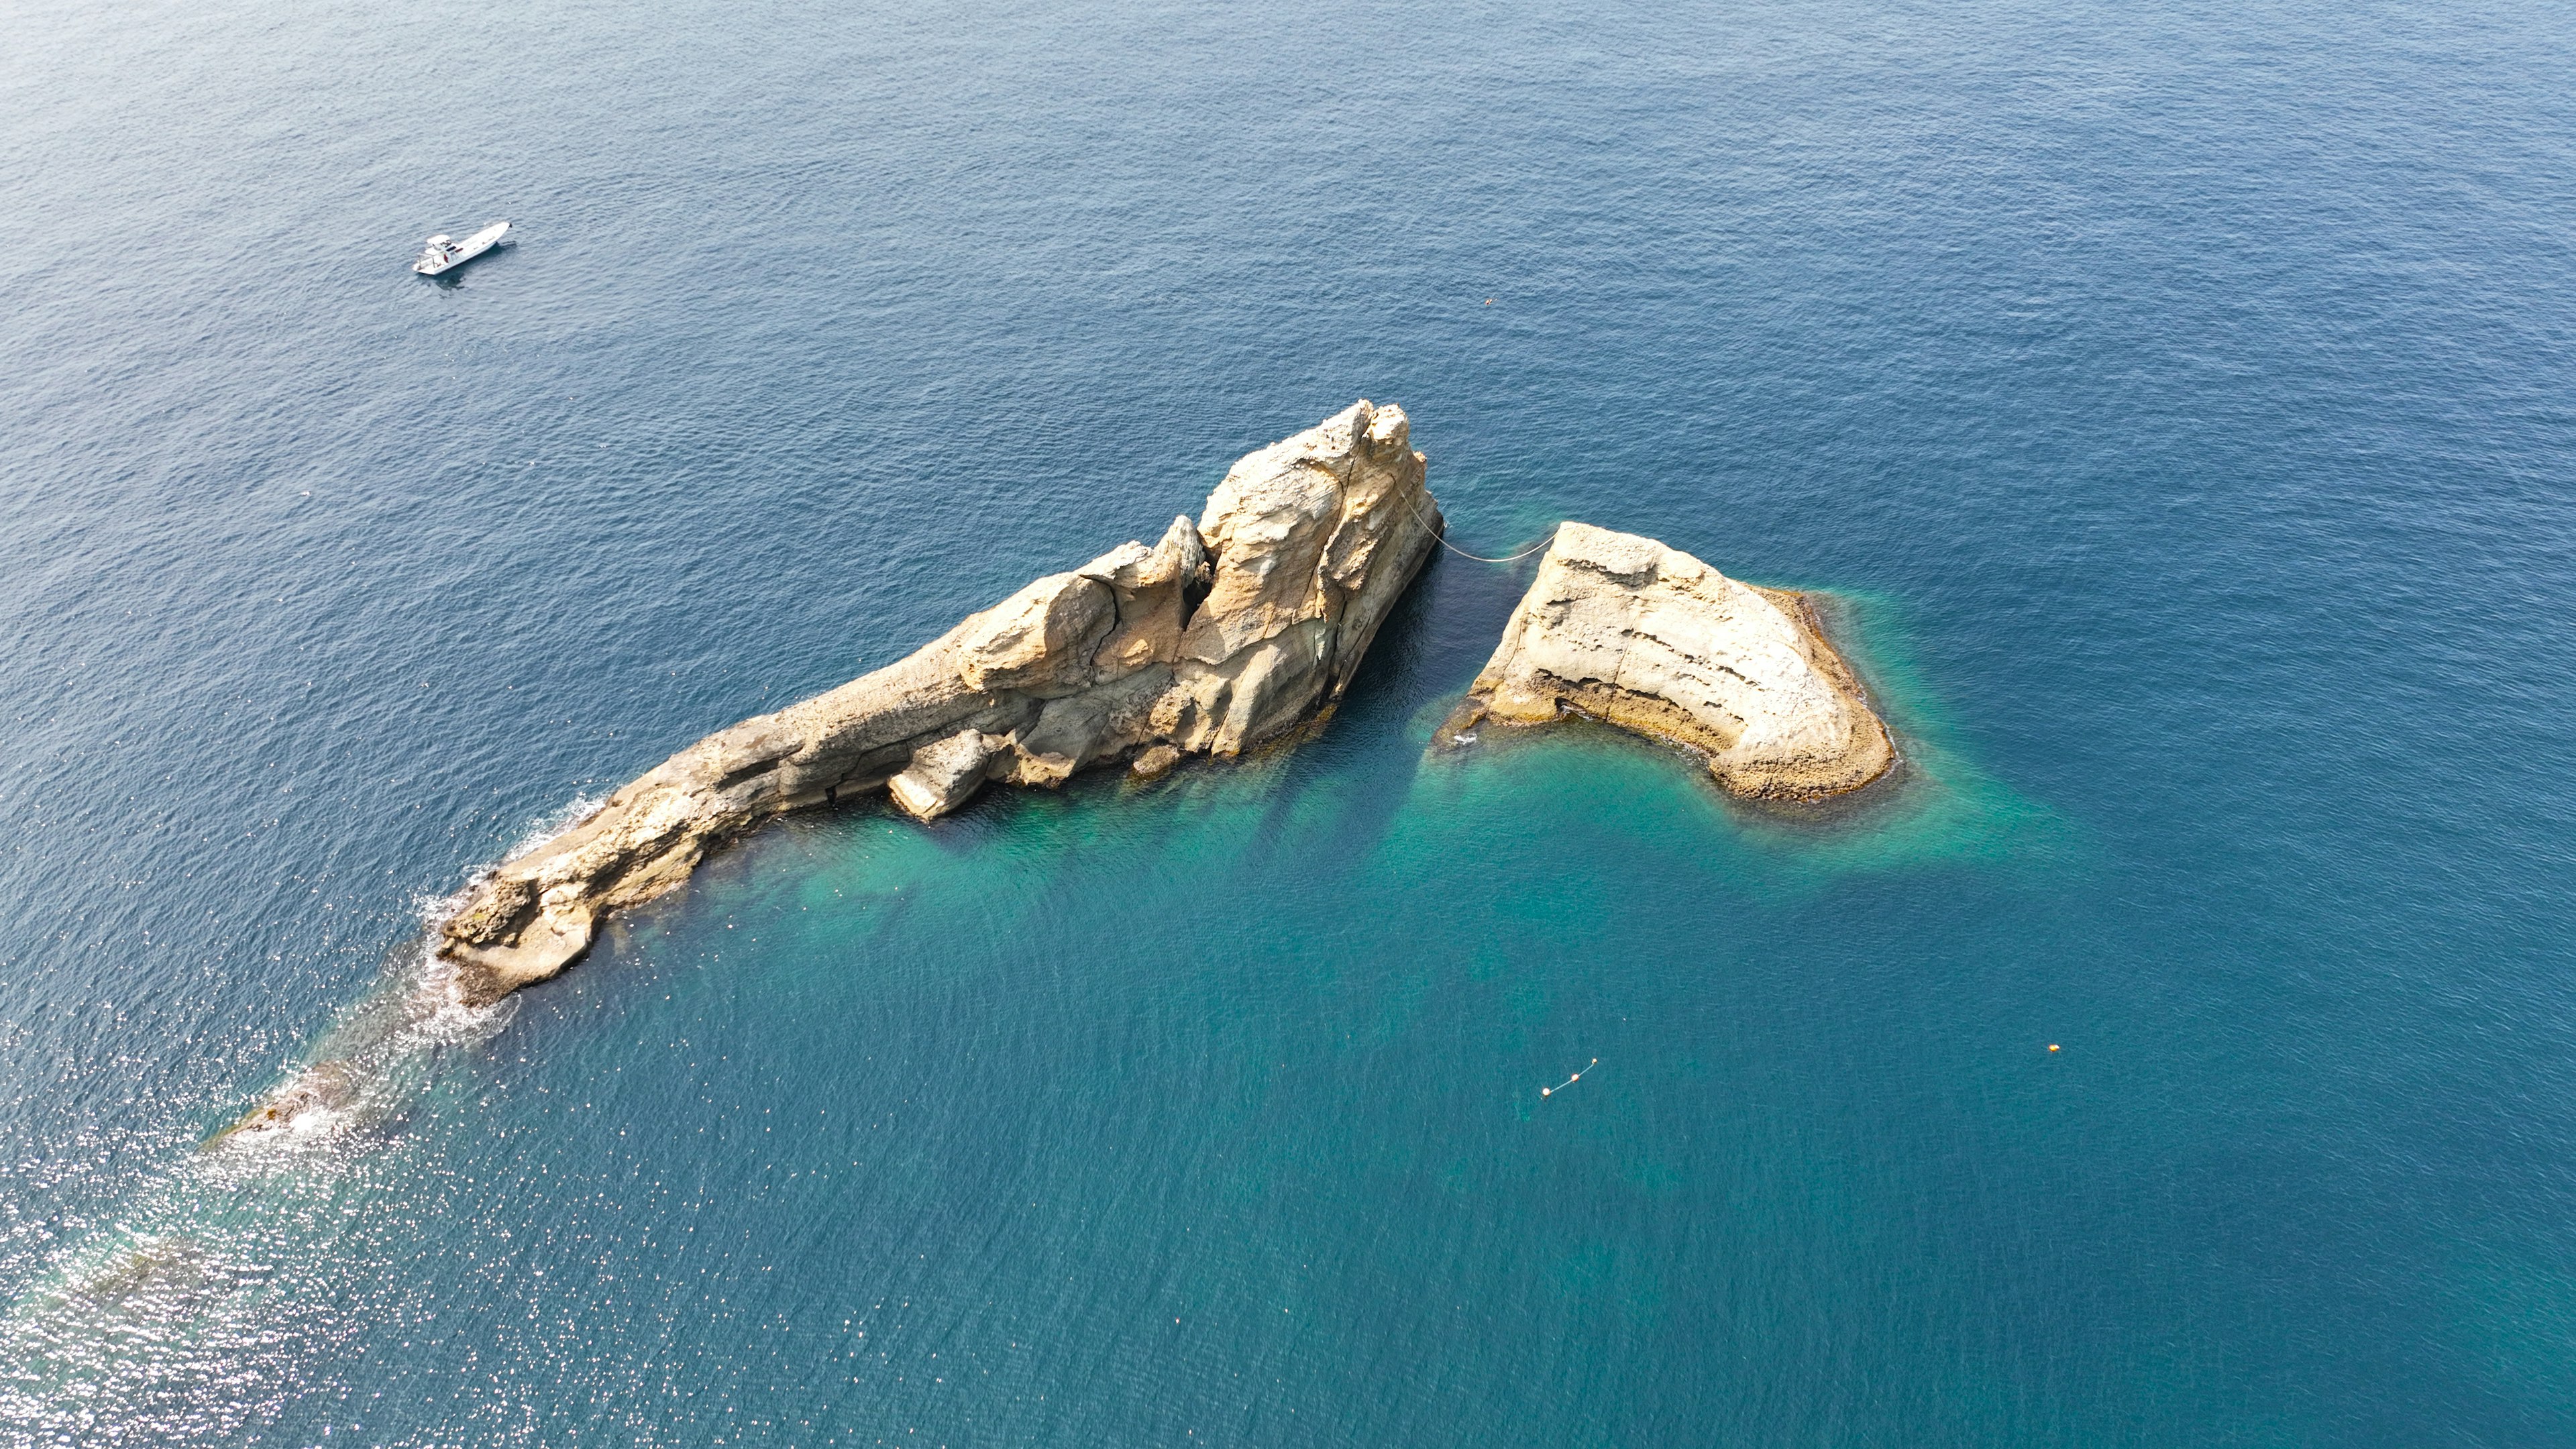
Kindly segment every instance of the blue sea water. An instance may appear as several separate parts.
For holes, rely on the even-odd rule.
[[[2521,3],[1457,5],[358,5],[28,1],[0,56],[0,1439],[12,1444],[2561,1445],[2576,1443],[2576,759],[2576,11]],[[882,664],[1016,586],[1192,511],[1232,458],[1364,396],[1406,407],[1460,546],[1507,553],[1566,516],[1652,534],[1752,580],[1819,588],[1913,761],[1903,785],[1818,819],[1732,806],[1673,755],[1585,728],[1428,757],[1428,734],[1486,654],[1527,570],[1437,560],[1320,736],[1235,766],[994,796],[929,829],[862,808],[778,822],[488,1019],[401,1020],[424,914],[479,866],[702,733]],[[355,1053],[369,1109],[306,1148],[200,1153],[198,1143],[302,1063]],[[420,236],[509,216],[518,244],[439,282],[403,270]]]

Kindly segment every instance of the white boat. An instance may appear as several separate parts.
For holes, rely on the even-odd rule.
[[[419,258],[413,263],[412,270],[425,275],[438,275],[482,254],[500,242],[512,225],[507,219],[494,222],[460,241],[443,234],[429,237]]]

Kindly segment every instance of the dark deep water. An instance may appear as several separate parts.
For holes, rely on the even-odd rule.
[[[2257,4],[1165,7],[69,5],[16,6],[0,54],[0,484],[0,1439],[19,1444],[2556,1445],[2576,1444],[2576,634],[2576,16],[2562,6]],[[514,841],[712,728],[880,665],[1011,588],[1194,510],[1230,460],[1362,396],[1406,406],[1461,545],[1502,553],[1567,515],[1653,534],[1746,577],[1842,590],[1848,636],[1922,767],[1915,785],[1824,825],[1744,813],[1655,749],[1582,730],[1445,760],[1422,753],[1526,575],[1445,558],[1429,571],[1322,739],[1239,767],[993,798],[930,830],[861,809],[773,826],[494,1020],[384,1026],[425,908]],[[372,1052],[365,1120],[300,1150],[194,1151],[289,1065]],[[419,237],[504,215],[522,240],[442,285],[403,271]]]

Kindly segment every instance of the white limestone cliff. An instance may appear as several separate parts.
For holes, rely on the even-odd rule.
[[[1654,540],[1567,521],[1560,529],[1467,700],[1441,731],[1450,742],[1485,718],[1530,725],[1578,714],[1683,746],[1703,755],[1713,776],[1732,793],[1759,798],[1818,798],[1858,789],[1885,774],[1896,757],[1889,734],[1799,594],[1747,585]]]

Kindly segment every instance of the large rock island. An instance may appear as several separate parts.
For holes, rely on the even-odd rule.
[[[1531,725],[1575,713],[1683,746],[1701,755],[1719,783],[1738,796],[1806,800],[1856,790],[1886,773],[1896,757],[1890,736],[1801,595],[1744,584],[1654,540],[1568,521],[1561,527],[1492,656],[1441,735],[1452,743],[1484,718]]]
[[[1075,570],[1040,578],[901,660],[828,692],[707,736],[617,791],[584,819],[477,880],[439,928],[438,954],[453,965],[458,996],[477,1005],[554,974],[584,951],[603,912],[649,899],[681,883],[707,851],[770,815],[887,790],[895,804],[924,820],[956,808],[988,780],[1053,787],[1084,767],[1133,757],[1149,772],[1188,752],[1230,756],[1316,716],[1338,700],[1386,615],[1432,549],[1441,522],[1401,409],[1360,402],[1314,428],[1242,458],[1211,494],[1197,523],[1178,517],[1152,548],[1132,541]]]

